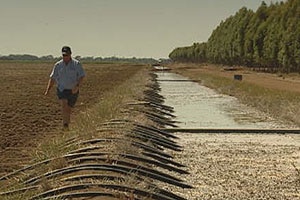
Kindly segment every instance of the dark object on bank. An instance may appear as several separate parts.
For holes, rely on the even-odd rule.
[[[235,74],[234,76],[234,80],[237,80],[242,81],[242,75],[238,74]]]

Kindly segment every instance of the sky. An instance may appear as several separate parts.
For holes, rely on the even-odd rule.
[[[261,0],[50,0],[0,0],[0,55],[19,54],[28,54],[40,56],[48,55],[59,56],[61,52],[61,47],[67,45],[72,48],[73,56],[83,56],[106,57],[114,56],[118,57],[157,58],[167,58],[169,54],[174,48],[191,45],[195,42],[206,42],[214,29],[224,20],[235,13],[244,6],[255,11],[261,5]],[[277,0],[264,0],[268,4]]]

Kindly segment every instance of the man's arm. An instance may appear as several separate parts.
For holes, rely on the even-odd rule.
[[[79,78],[78,82],[74,88],[72,90],[73,95],[74,94],[78,92],[79,88],[82,83],[85,76],[83,76]]]
[[[79,87],[83,81],[84,77],[83,75],[81,78],[79,78],[77,86]]]
[[[53,86],[55,84],[55,80],[51,78],[50,78],[48,82],[48,84],[45,92],[44,95],[48,95],[50,90]]]

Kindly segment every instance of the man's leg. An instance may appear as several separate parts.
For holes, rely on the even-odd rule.
[[[66,99],[61,99],[60,102],[61,100],[62,110],[62,114],[63,124],[65,128],[68,128],[68,126],[70,122],[71,108],[68,104],[68,100]]]

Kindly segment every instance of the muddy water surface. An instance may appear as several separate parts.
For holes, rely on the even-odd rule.
[[[161,88],[161,93],[159,93],[165,97],[165,104],[174,107],[176,119],[179,123],[177,125],[181,128],[285,128],[282,124],[269,117],[265,114],[251,107],[242,104],[234,97],[217,93],[216,91],[189,80],[189,79],[180,75],[168,72],[157,72],[158,78]]]

